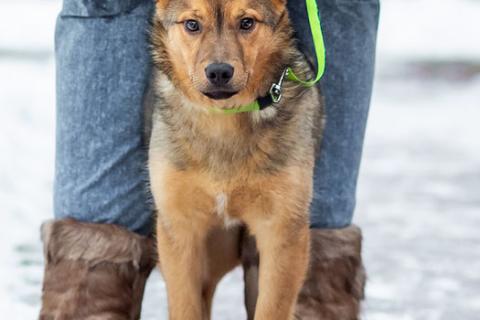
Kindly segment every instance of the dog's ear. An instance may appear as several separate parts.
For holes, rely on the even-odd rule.
[[[171,1],[169,0],[156,0],[156,11],[159,16],[163,16],[164,13]]]
[[[277,10],[279,11],[283,11],[285,9],[287,2],[287,0],[272,0],[272,2]]]
[[[170,0],[156,0],[156,15],[161,19],[163,19],[165,14],[165,12],[170,2]]]
[[[156,4],[157,8],[161,9],[165,9],[168,5],[170,1],[171,0],[156,0]]]

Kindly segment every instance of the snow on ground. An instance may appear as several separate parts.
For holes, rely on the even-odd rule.
[[[477,39],[480,28],[480,0],[384,0],[383,5],[379,49],[378,72],[367,135],[359,189],[356,223],[362,226],[365,234],[364,254],[369,276],[364,314],[365,320],[476,320],[480,311],[480,220],[480,105],[480,43]],[[38,311],[43,263],[38,228],[40,223],[51,216],[51,197],[54,151],[54,69],[52,50],[54,21],[60,5],[57,0],[1,0],[0,5],[0,313],[10,319],[34,319]],[[214,319],[244,319],[241,273],[238,269],[222,282],[215,301]],[[156,272],[148,283],[142,319],[166,319],[164,285]]]

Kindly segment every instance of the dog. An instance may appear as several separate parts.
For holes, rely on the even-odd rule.
[[[292,319],[298,293],[302,286],[309,261],[309,207],[312,196],[314,158],[323,126],[323,110],[319,92],[314,88],[307,89],[296,83],[284,81],[280,100],[257,111],[226,114],[267,95],[273,84],[283,77],[285,67],[292,67],[295,73],[307,78],[312,76],[312,69],[302,54],[296,49],[285,0],[156,0],[156,11],[152,24],[151,38],[154,67],[148,104],[152,110],[148,165],[152,195],[157,213],[156,234],[160,268],[166,282],[170,319],[179,320],[209,319],[214,291],[220,279],[239,264],[242,229],[255,238],[261,263],[258,287],[259,294],[254,313],[256,320],[272,320]]]

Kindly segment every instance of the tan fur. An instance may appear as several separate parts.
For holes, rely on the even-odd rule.
[[[218,0],[184,1],[164,1],[157,2],[157,13],[152,34],[153,54],[156,68],[152,86],[155,94],[149,157],[151,187],[158,213],[157,226],[158,251],[162,262],[162,271],[167,285],[170,319],[181,320],[209,319],[212,296],[216,285],[223,275],[239,263],[239,229],[228,227],[236,222],[246,226],[257,242],[262,263],[260,272],[259,295],[255,320],[292,319],[296,300],[307,270],[309,241],[308,212],[312,191],[312,176],[316,139],[315,127],[321,127],[321,111],[318,93],[290,83],[286,84],[283,102],[258,113],[247,113],[230,116],[208,113],[209,107],[228,108],[248,103],[265,94],[272,82],[276,81],[286,66],[292,66],[303,76],[310,72],[304,59],[293,46],[290,27],[284,1],[222,1]],[[204,73],[205,65],[212,62],[227,62],[235,66],[236,72],[232,82],[239,94],[225,100],[211,100],[201,93],[207,83]],[[235,28],[241,16],[250,16],[261,20],[250,34],[240,34]],[[186,33],[179,21],[192,18],[201,19],[204,26],[203,33],[195,36]]]
[[[360,229],[354,225],[343,229],[333,230],[311,230],[311,255],[309,270],[304,284],[300,292],[295,313],[295,320],[359,320],[360,304],[364,297],[364,290],[366,278],[361,256],[361,248],[362,238]],[[247,237],[242,240],[242,261],[245,277],[245,302],[249,320],[254,320],[255,307],[258,297],[258,270],[259,266],[258,255],[254,238]]]
[[[292,33],[283,1],[262,1],[246,0],[230,1],[208,0],[174,0],[166,1],[157,1],[157,14],[154,20],[154,31],[151,38],[155,49],[153,53],[154,62],[169,76],[176,87],[181,89],[183,94],[198,105],[222,108],[248,104],[267,91],[271,85],[279,76],[279,65],[283,65],[293,50]],[[227,61],[236,68],[235,75],[232,81],[232,87],[241,92],[226,101],[214,101],[199,93],[209,86],[204,76],[204,69],[210,62]],[[238,17],[255,17],[259,20],[253,32],[246,34],[233,30],[238,23]],[[185,32],[182,22],[189,19],[196,19],[203,22],[203,33],[198,36],[193,36]],[[217,27],[218,14],[222,14],[222,29]]]

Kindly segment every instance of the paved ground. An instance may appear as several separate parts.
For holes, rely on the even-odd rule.
[[[385,0],[379,47],[379,64],[360,180],[356,223],[363,228],[365,235],[364,253],[369,276],[364,316],[368,320],[476,320],[480,311],[480,128],[480,46],[474,35],[479,29],[480,4],[476,0],[446,0],[441,3],[431,0]],[[51,44],[51,37],[58,1],[4,0],[0,5],[0,227],[0,313],[10,319],[33,319],[37,313],[43,264],[38,232],[39,223],[51,215],[51,197],[54,144],[54,77]],[[244,319],[241,274],[239,270],[227,277],[221,284],[215,304],[214,319]],[[158,274],[154,274],[148,285],[143,319],[166,319],[164,286]],[[15,18],[21,13],[30,19],[19,20]]]

